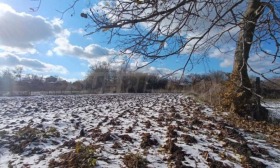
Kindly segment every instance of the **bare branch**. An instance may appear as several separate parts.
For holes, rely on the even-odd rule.
[[[63,18],[64,14],[70,10],[72,10],[71,16],[73,16],[75,13],[75,6],[78,1],[79,3],[79,0],[75,0],[68,8],[62,11],[56,10],[57,12],[61,13],[61,20]]]

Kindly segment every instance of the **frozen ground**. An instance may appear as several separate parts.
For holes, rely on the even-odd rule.
[[[239,130],[221,121],[216,120],[211,109],[197,102],[193,98],[178,94],[117,94],[115,95],[88,95],[66,96],[42,96],[28,97],[0,98],[0,167],[56,167],[70,167],[60,165],[64,156],[69,156],[69,160],[74,155],[65,155],[70,152],[74,153],[81,150],[78,144],[82,144],[89,149],[94,146],[94,152],[90,152],[97,161],[97,167],[125,167],[123,157],[129,153],[137,153],[148,160],[148,167],[250,167],[280,167],[280,152],[279,147],[271,145],[263,139],[261,134],[253,134]]]
[[[270,118],[274,119],[275,120],[279,120],[280,122],[280,101],[278,100],[266,100],[261,104],[268,109],[270,113],[269,114]]]

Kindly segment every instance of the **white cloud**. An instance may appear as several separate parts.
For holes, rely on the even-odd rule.
[[[0,3],[0,8],[1,10],[0,15],[1,15],[6,12],[15,12],[15,10],[11,7],[9,5],[2,3]]]
[[[86,72],[82,72],[80,73],[83,78],[84,78],[88,75],[87,74]]]
[[[112,49],[109,49],[101,47],[101,46],[96,44],[92,44],[90,45],[89,45],[84,48],[84,52],[88,54],[91,57],[109,56],[117,53]]]
[[[270,56],[264,56],[254,55],[250,57],[248,63],[253,70],[259,73],[262,73],[266,75],[273,75],[274,72],[279,73],[280,73],[280,62],[277,60],[273,63],[274,58]],[[273,72],[269,70],[274,70]]]
[[[220,64],[221,67],[231,67],[233,64],[233,59],[230,59],[224,58],[222,62]]]
[[[69,40],[71,33],[69,30],[65,29],[59,34],[57,34],[57,38],[56,38],[54,43],[56,45],[52,51],[58,55],[74,56],[90,61],[88,62],[92,62],[91,59],[106,59],[103,57],[111,57],[117,54],[117,53],[115,50],[106,48],[101,46],[97,44],[91,44],[85,47],[80,46],[72,44],[71,43]]]
[[[57,19],[52,20],[54,21],[49,21],[44,18],[40,16],[33,16],[29,14],[16,12],[13,8],[0,2],[0,49],[11,52],[20,53],[35,53],[34,44],[38,42],[46,40],[53,36],[61,31],[61,23]]]
[[[76,33],[81,35],[85,35],[86,33],[86,31],[84,29],[80,28],[76,30],[71,31],[73,32],[71,33]]]
[[[71,78],[59,77],[63,80],[65,80],[69,82],[74,82],[80,80],[76,78]]]
[[[137,69],[137,72],[145,73],[150,74],[156,74],[160,76],[167,76],[171,75],[171,77],[175,77],[178,79],[181,77],[182,73],[182,71],[180,70],[173,74],[174,70],[167,68],[153,67],[155,66],[149,65],[147,64],[150,62],[145,61],[140,57],[135,56],[128,59],[128,57],[124,55],[119,55],[117,56],[112,57],[110,56],[104,56],[95,58],[91,58],[87,59],[90,65],[94,66],[100,63],[104,63],[102,62],[108,63],[111,69],[118,70],[125,67],[127,71],[135,72]],[[82,76],[86,76],[86,73],[84,72],[81,73]],[[137,68],[142,67],[139,69]]]
[[[46,54],[48,56],[53,56],[53,52],[50,50],[48,50]]]
[[[213,47],[208,53],[209,53],[209,57],[211,58],[215,58],[221,61],[220,63],[220,67],[224,68],[228,67],[232,67],[233,65],[234,57],[235,47],[234,49],[235,45],[234,44],[230,44],[228,45],[229,46],[225,45],[218,49],[218,48]]]
[[[23,58],[11,53],[0,53],[0,66],[3,68],[9,68],[19,66],[25,67],[23,68],[38,73],[48,73],[67,74],[68,72],[68,70],[64,67],[59,65],[55,65],[43,62],[35,59]]]
[[[28,54],[33,54],[37,53],[37,50],[34,48],[24,48],[10,47],[1,45],[1,42],[0,45],[0,50],[5,51],[3,52],[13,53],[21,55]]]

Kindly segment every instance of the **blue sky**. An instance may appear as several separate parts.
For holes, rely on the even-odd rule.
[[[58,76],[69,81],[79,80],[84,78],[90,66],[102,61],[109,62],[118,52],[114,44],[107,44],[108,36],[102,32],[87,36],[83,36],[87,33],[83,30],[88,23],[88,20],[81,18],[80,14],[87,6],[89,1],[83,0],[76,4],[75,8],[75,12],[72,17],[73,9],[63,15],[57,11],[62,11],[66,9],[70,6],[72,1],[66,0],[43,0],[39,10],[34,12],[29,9],[38,5],[38,1],[24,0],[0,0],[0,70],[11,68],[18,66],[22,66],[25,74],[30,73],[45,76],[53,75]],[[187,73],[205,73],[218,70],[230,71],[232,67],[232,55],[226,56],[214,55],[208,57],[195,66],[192,71]],[[167,59],[158,61],[143,69],[144,72],[155,72],[168,73],[181,67],[184,63],[186,57],[173,57]],[[140,57],[130,63],[132,69],[137,64],[146,63]],[[113,68],[120,66],[119,62],[111,63]]]

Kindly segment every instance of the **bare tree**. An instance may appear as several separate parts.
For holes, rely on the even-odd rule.
[[[231,76],[232,87],[228,90],[231,110],[240,114],[246,113],[244,109],[251,104],[252,87],[248,75],[248,69],[256,73],[265,78],[267,72],[279,72],[279,67],[270,65],[266,72],[259,72],[253,69],[248,63],[249,55],[258,55],[264,57],[270,56],[274,64],[279,56],[280,39],[279,32],[280,20],[279,16],[280,4],[277,0],[202,0],[198,1],[192,0],[174,0],[170,1],[162,0],[115,0],[117,1],[104,0],[95,5],[87,11],[80,15],[91,20],[87,27],[89,32],[88,35],[101,31],[109,33],[110,37],[109,42],[112,42],[114,37],[118,37],[118,48],[124,53],[130,52],[148,59],[152,62],[159,59],[163,59],[172,56],[178,56],[185,57],[186,61],[184,66],[178,70],[185,71],[187,67],[192,67],[197,60],[203,59],[214,51],[219,51],[223,54],[234,57],[233,71]],[[236,43],[235,53],[231,54],[232,48],[224,44]],[[266,48],[269,44],[271,48]]]
[[[95,65],[96,66],[91,66],[87,76],[86,78],[87,84],[88,82],[91,86],[92,91],[93,90],[95,89],[99,89],[101,93],[104,93],[105,90],[110,81],[110,68],[109,63],[104,62],[100,62]]]
[[[9,93],[9,95],[13,95],[14,89],[14,83],[15,83],[14,81],[15,77],[14,77],[12,72],[10,71],[12,70],[7,69],[3,71],[2,74],[2,81],[1,83],[3,91],[8,91]]]
[[[16,78],[20,81],[22,77],[23,67],[19,66],[17,66],[13,71],[14,74]]]

